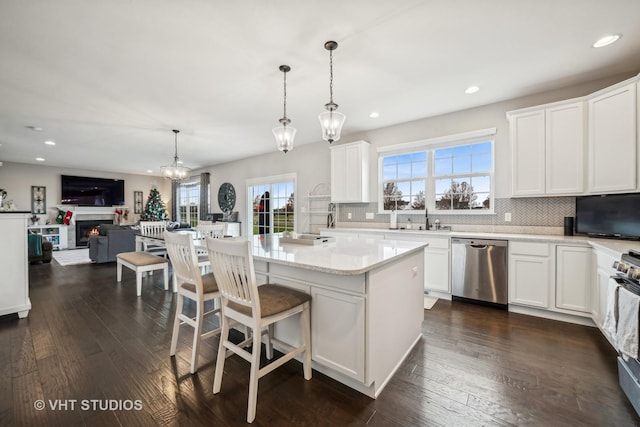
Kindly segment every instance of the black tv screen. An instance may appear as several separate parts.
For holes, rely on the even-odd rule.
[[[62,204],[69,204],[83,206],[113,206],[124,205],[124,180],[62,175],[61,182]]]
[[[632,193],[628,194],[617,194],[576,197],[576,234],[591,235],[601,237],[607,237],[633,239],[640,239],[640,193]]]

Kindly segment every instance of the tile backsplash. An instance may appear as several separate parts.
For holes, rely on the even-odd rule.
[[[562,234],[565,216],[575,216],[575,197],[550,197],[548,198],[511,198],[495,199],[495,205],[494,214],[480,214],[466,215],[429,213],[429,220],[431,224],[438,218],[442,226],[452,226],[453,230],[464,231],[508,231],[528,233],[555,234]],[[363,203],[359,204],[339,204],[338,208],[337,227],[372,228],[388,228],[390,221],[390,214],[377,214],[377,203]],[[424,224],[424,215],[404,214],[399,212],[397,218],[398,227],[405,227],[410,218],[414,228]],[[505,221],[505,213],[511,213],[511,222]],[[373,213],[373,219],[366,219],[366,213]]]

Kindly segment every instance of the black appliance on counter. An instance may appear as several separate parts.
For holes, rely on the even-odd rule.
[[[612,277],[620,286],[617,294],[619,299],[624,297],[623,293],[629,292],[630,294],[640,295],[640,252],[630,250],[628,254],[623,254],[620,261],[616,261],[613,266],[618,272],[617,276]],[[617,359],[619,378],[619,383],[635,410],[640,416],[640,361],[638,358],[624,357],[620,354]],[[615,305],[617,313],[618,302],[616,301]]]
[[[576,209],[575,228],[576,234],[598,237],[630,239],[640,239],[640,193],[630,193],[628,194],[617,194],[586,196],[576,197]]]

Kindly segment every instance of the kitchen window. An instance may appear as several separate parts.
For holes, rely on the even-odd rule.
[[[432,212],[445,213],[493,213],[494,183],[494,142],[495,128],[473,132],[379,148],[379,212],[402,211],[406,213],[424,213],[425,207]]]

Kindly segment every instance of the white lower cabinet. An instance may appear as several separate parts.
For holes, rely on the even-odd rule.
[[[365,298],[358,296],[315,287],[311,289],[313,305],[311,321],[312,327],[312,354],[313,360],[359,381],[365,381]]]
[[[431,290],[446,293],[450,293],[450,243],[450,238],[428,238],[429,245],[425,249],[425,269],[424,273],[425,283],[425,290]]]
[[[587,247],[567,246],[557,245],[556,250],[556,308],[583,312],[586,313],[591,313],[591,296],[592,282],[591,277],[590,262],[592,258],[591,253],[591,248]]]
[[[550,291],[552,276],[550,252],[550,245],[546,243],[514,242],[509,242],[509,269],[508,273],[509,291],[509,303],[519,304],[541,308],[550,308]]]

